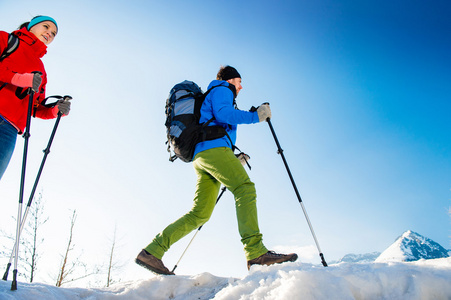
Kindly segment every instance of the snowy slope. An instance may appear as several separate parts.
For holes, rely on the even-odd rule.
[[[109,288],[62,288],[36,283],[31,284],[19,283],[18,291],[10,291],[11,282],[0,281],[0,300],[7,300],[114,300],[173,299],[177,300],[212,299],[230,300],[235,299],[407,299],[451,299],[451,257],[432,260],[423,260],[414,262],[364,263],[354,264],[346,263],[331,265],[326,268],[318,265],[304,264],[297,262],[271,266],[254,266],[246,277],[240,279],[234,278],[222,278],[206,273],[193,276],[153,276],[149,274],[151,278],[133,282],[128,282],[117,284]]]
[[[376,262],[405,261],[416,261],[422,259],[432,259],[449,257],[448,251],[439,244],[428,238],[424,237],[419,234],[409,230],[404,233],[376,259]]]

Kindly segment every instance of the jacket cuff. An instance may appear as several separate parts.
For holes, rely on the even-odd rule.
[[[259,123],[259,119],[257,111],[255,111],[253,117],[253,123]]]
[[[57,105],[55,105],[52,109],[52,113],[55,118],[59,115],[58,114],[59,110]]]

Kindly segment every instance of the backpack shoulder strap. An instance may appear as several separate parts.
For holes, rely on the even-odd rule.
[[[1,54],[0,58],[0,62],[1,61],[12,53],[18,48],[19,44],[19,38],[15,35],[11,33],[10,33],[8,38],[8,42],[7,46]]]
[[[227,86],[220,84],[219,85],[213,86],[209,89],[203,94],[203,97],[206,97],[210,92],[212,90],[217,87],[224,87],[230,89],[234,95],[234,99],[236,96],[236,89],[234,85],[230,84]]]
[[[19,44],[19,38],[15,35],[11,33],[10,32],[8,39],[7,47],[6,47],[0,55],[0,62],[5,58],[15,51],[18,48]],[[5,82],[0,86],[0,90],[4,88],[5,87],[7,83]]]
[[[221,125],[208,126],[212,121],[216,120],[214,116],[211,119],[206,122],[201,124],[203,129],[203,134],[201,140],[205,140],[214,139],[225,136],[227,136],[232,146],[232,150],[238,149],[233,143],[231,138],[224,127],[220,126]],[[230,89],[234,95],[234,103],[235,105],[236,90],[234,86],[230,84],[228,86],[222,85],[221,84],[212,87],[209,89],[202,95],[204,99],[214,88],[222,86]]]

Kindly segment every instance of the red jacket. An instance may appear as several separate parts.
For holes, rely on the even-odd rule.
[[[34,71],[40,71],[43,75],[40,90],[34,94],[33,105],[33,115],[39,118],[46,119],[56,118],[58,111],[57,107],[48,108],[40,104],[45,98],[45,91],[47,80],[47,75],[41,59],[47,52],[47,46],[37,38],[34,34],[29,32],[26,27],[19,30],[14,31],[14,34],[20,38],[19,47],[10,55],[0,62],[0,88],[4,83],[8,83],[0,90],[0,114],[17,128],[20,134],[25,130],[29,99],[27,92],[27,88],[22,88],[11,84],[11,80],[15,73],[30,73]],[[0,54],[7,47],[8,33],[0,30]]]

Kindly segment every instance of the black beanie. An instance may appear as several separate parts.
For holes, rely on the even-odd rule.
[[[220,69],[217,75],[217,79],[226,81],[230,79],[237,78],[241,78],[240,74],[238,72],[235,68],[230,66],[227,66]]]

